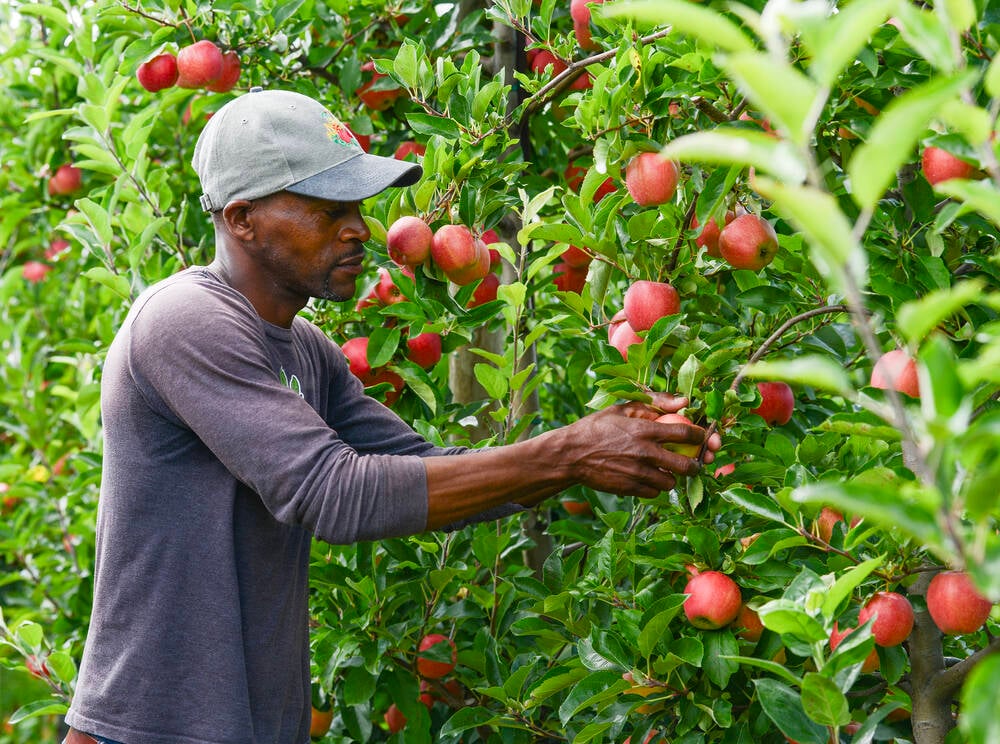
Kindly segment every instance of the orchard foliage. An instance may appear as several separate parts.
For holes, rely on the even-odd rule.
[[[70,698],[88,619],[101,449],[98,397],[102,356],[133,298],[153,281],[212,257],[212,235],[189,159],[205,117],[251,85],[294,89],[319,98],[380,155],[422,144],[424,177],[414,188],[386,192],[364,204],[371,231],[368,293],[382,267],[398,288],[402,302],[315,303],[304,312],[338,342],[367,336],[369,366],[394,372],[406,385],[392,406],[422,434],[439,444],[499,445],[651,390],[677,391],[691,398],[684,415],[723,435],[718,463],[652,501],[632,501],[576,488],[567,497],[590,504],[591,517],[554,499],[526,516],[408,539],[313,550],[312,631],[315,706],[334,711],[326,741],[639,742],[655,731],[669,742],[991,742],[1000,739],[997,613],[976,633],[942,637],[926,610],[926,585],[941,568],[966,570],[989,600],[1000,601],[1000,408],[1000,309],[998,128],[1000,8],[993,0],[709,1],[633,0],[590,4],[588,50],[581,49],[568,2],[519,0],[430,4],[398,0],[10,3],[0,7],[0,216],[0,500],[0,579],[3,742],[45,741]],[[385,232],[405,215],[486,232],[504,261],[496,299],[470,303],[477,284],[456,287],[431,262],[406,272],[387,257]],[[150,93],[135,78],[140,63],[201,40],[240,56],[241,77],[231,93],[173,87]],[[710,569],[733,577],[764,632],[692,627],[683,610],[689,574]],[[705,226],[745,212],[763,217],[777,234],[778,254],[759,271],[737,269],[698,243]],[[607,337],[628,287],[644,279],[676,288],[681,310],[658,321],[622,354]],[[902,593],[915,609],[915,628],[904,645],[878,647],[858,611],[878,590]],[[677,191],[665,204],[639,206],[626,188],[625,167],[639,153],[660,153],[677,167]],[[870,384],[881,353],[897,349],[916,361],[919,399]],[[458,666],[444,678],[419,679],[419,642],[433,632],[454,640]],[[755,381],[785,381],[795,393],[790,422],[772,427],[752,411],[763,402]],[[406,339],[425,332],[442,334],[444,358],[428,370],[407,359]],[[963,178],[944,180],[923,173],[922,154],[930,146],[960,159]],[[393,703],[407,722],[391,736],[384,716]],[[66,163],[79,169],[82,181],[48,181]],[[436,662],[449,661],[447,643],[423,653]],[[369,392],[384,399],[392,385],[376,382]]]

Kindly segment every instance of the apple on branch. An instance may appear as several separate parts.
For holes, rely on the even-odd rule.
[[[442,661],[426,655],[417,655],[417,670],[421,677],[428,679],[439,679],[450,673],[454,668],[457,661],[457,650],[454,642],[447,636],[437,633],[433,633],[425,636],[419,643],[418,650],[421,654],[440,644],[445,644],[451,651],[450,661]]]
[[[880,591],[875,593],[861,609],[858,620],[862,625],[870,618],[875,617],[872,627],[872,633],[877,645],[888,647],[899,645],[909,636],[914,624],[914,612],[912,606],[907,598],[895,592]]]
[[[777,382],[761,382],[756,384],[761,397],[761,403],[751,411],[762,417],[771,426],[788,424],[794,410],[795,401],[793,392],[787,383],[779,381]]]
[[[63,164],[57,168],[56,172],[51,176],[48,182],[48,193],[53,196],[58,195],[69,195],[78,191],[82,185],[82,171],[71,164]]]
[[[172,87],[178,80],[178,70],[176,57],[170,53],[161,53],[139,65],[136,74],[138,81],[143,88],[150,92],[155,92]]]
[[[452,282],[461,286],[484,278],[490,269],[490,257],[489,250],[481,238],[475,237],[469,228],[460,224],[449,224],[439,228],[434,233],[431,244],[430,255],[435,265],[439,267]]]
[[[663,157],[659,153],[643,152],[634,157],[626,166],[625,177],[626,188],[636,203],[641,206],[650,206],[664,204],[673,199],[677,188],[679,173],[677,165],[672,161]]]
[[[888,389],[892,388],[912,398],[920,398],[920,389],[916,363],[903,349],[892,349],[881,356],[876,362],[871,373],[870,383],[873,388]]]
[[[713,570],[697,574],[688,581],[683,593],[689,595],[683,605],[684,612],[690,623],[699,629],[718,629],[730,624],[736,619],[743,604],[740,589],[736,582],[726,574]]]
[[[219,79],[223,70],[223,55],[220,49],[212,42],[208,40],[202,40],[182,48],[177,55],[177,64],[178,74],[177,85],[182,88],[190,89],[203,88],[213,83]]]
[[[921,160],[921,168],[926,179],[932,186],[951,179],[968,179],[973,177],[976,172],[975,166],[961,159],[944,149],[934,146],[928,146],[923,149]]]
[[[430,256],[433,237],[434,233],[430,226],[423,220],[416,216],[408,215],[401,217],[394,221],[387,231],[386,238],[387,251],[390,259],[400,266],[415,266],[425,263]]]
[[[222,65],[220,74],[217,79],[206,85],[206,89],[212,92],[223,93],[230,91],[235,87],[239,79],[241,72],[241,64],[237,54],[234,50],[229,50],[222,55]]]
[[[735,268],[758,271],[768,265],[774,258],[778,250],[778,245],[776,232],[769,222],[756,214],[748,213],[736,217],[722,228],[719,237],[719,251],[723,259]]]
[[[623,305],[626,319],[631,327],[637,332],[649,330],[660,318],[676,314],[680,311],[680,301],[678,291],[668,283],[645,280],[639,280],[630,285],[624,294]]]
[[[977,632],[985,623],[992,609],[993,603],[980,593],[966,572],[958,571],[943,571],[932,578],[926,593],[927,608],[935,625],[946,635],[957,635]]]
[[[408,338],[406,342],[408,350],[408,358],[422,368],[429,369],[435,366],[442,356],[442,339],[439,333],[425,332]]]

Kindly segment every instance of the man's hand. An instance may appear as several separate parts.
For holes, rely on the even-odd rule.
[[[574,465],[579,475],[579,482],[599,490],[642,498],[653,498],[663,491],[674,487],[677,475],[694,475],[700,470],[698,460],[672,452],[663,446],[668,443],[702,445],[705,441],[706,432],[702,427],[678,423],[660,423],[655,420],[663,414],[676,412],[687,406],[687,399],[663,393],[653,393],[650,403],[630,402],[616,405],[587,416],[561,431],[575,440],[569,449],[580,453]],[[722,446],[719,434],[712,434],[704,448],[704,463],[712,462],[716,451]]]

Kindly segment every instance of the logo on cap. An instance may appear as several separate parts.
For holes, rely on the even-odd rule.
[[[332,114],[328,112],[324,112],[324,124],[327,136],[330,141],[336,144],[349,146],[360,147],[360,145],[349,128]]]

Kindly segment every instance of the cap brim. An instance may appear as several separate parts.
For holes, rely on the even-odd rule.
[[[414,185],[422,177],[422,168],[419,164],[366,153],[361,153],[326,170],[289,186],[285,190],[292,193],[335,201],[361,201],[379,193],[387,188]]]

